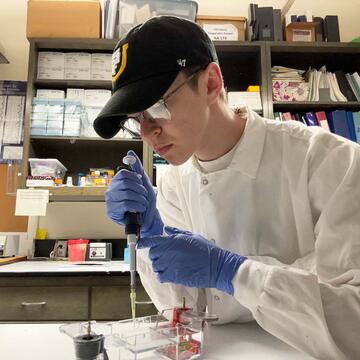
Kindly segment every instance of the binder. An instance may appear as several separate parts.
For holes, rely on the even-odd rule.
[[[283,34],[282,25],[281,10],[279,9],[275,9],[273,10],[274,24],[274,40],[277,41],[283,41]]]
[[[360,112],[353,112],[353,118],[355,134],[356,137],[356,141],[359,145],[360,143]]]
[[[331,132],[344,137],[348,139],[350,139],[350,135],[348,125],[347,115],[345,110],[338,110],[327,113],[327,116]]]
[[[335,75],[339,85],[341,92],[344,94],[348,101],[357,101],[357,100],[345,75],[343,71],[341,70],[337,70],[339,71],[335,71]]]
[[[258,7],[256,10],[256,21],[258,24],[258,40],[261,40],[274,41],[274,21],[273,8],[271,7]]]
[[[356,142],[356,137],[355,128],[354,124],[353,115],[352,111],[347,111],[347,122],[349,130],[350,140]]]
[[[360,91],[358,94],[356,86],[353,79],[349,73],[348,73],[346,74],[345,75],[347,80],[358,102],[359,100],[360,102]]]
[[[338,16],[331,15],[327,15],[324,20],[325,33],[326,35],[327,42],[340,42],[340,36],[339,29]]]
[[[317,126],[319,125],[316,118],[315,114],[312,112],[309,112],[305,113],[305,120],[307,125],[310,126]]]
[[[314,17],[314,22],[316,23],[315,30],[316,41],[319,42],[323,42],[324,40],[324,22],[323,18],[319,17]]]
[[[286,112],[282,113],[282,120],[285,121],[293,120],[290,112]]]
[[[315,112],[315,115],[320,127],[321,127],[325,130],[329,132],[330,132],[330,130],[328,122],[325,111],[318,111],[320,112]]]
[[[355,89],[359,97],[360,97],[360,77],[358,73],[356,72],[354,72],[351,76],[352,81]]]

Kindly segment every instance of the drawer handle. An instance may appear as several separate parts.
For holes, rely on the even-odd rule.
[[[21,305],[25,307],[38,306],[45,306],[47,302],[46,301],[43,301],[39,302],[22,302]]]

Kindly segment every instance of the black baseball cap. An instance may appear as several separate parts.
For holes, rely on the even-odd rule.
[[[154,104],[162,97],[173,82],[180,71],[190,67],[203,67],[212,62],[218,62],[214,45],[203,29],[198,25],[188,20],[171,16],[158,16],[132,28],[115,46],[112,59],[113,70],[112,77],[112,90],[113,94],[95,120],[93,125],[96,132],[103,138],[111,138],[121,129],[129,114],[133,114],[146,110]]]

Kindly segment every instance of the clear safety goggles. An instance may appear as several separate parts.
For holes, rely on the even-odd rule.
[[[164,97],[162,98],[149,108],[141,113],[135,114],[131,114],[125,121],[121,127],[128,132],[133,136],[139,137],[140,133],[141,123],[146,122],[155,126],[162,126],[166,122],[171,120],[171,114],[166,103],[172,95],[173,95],[182,87],[195,77],[201,69],[198,69]]]

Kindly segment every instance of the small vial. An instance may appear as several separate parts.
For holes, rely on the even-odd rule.
[[[70,176],[68,176],[66,182],[66,186],[73,186],[72,177]]]
[[[123,163],[126,165],[131,166],[136,163],[136,158],[134,156],[130,155],[126,155],[123,159]]]

